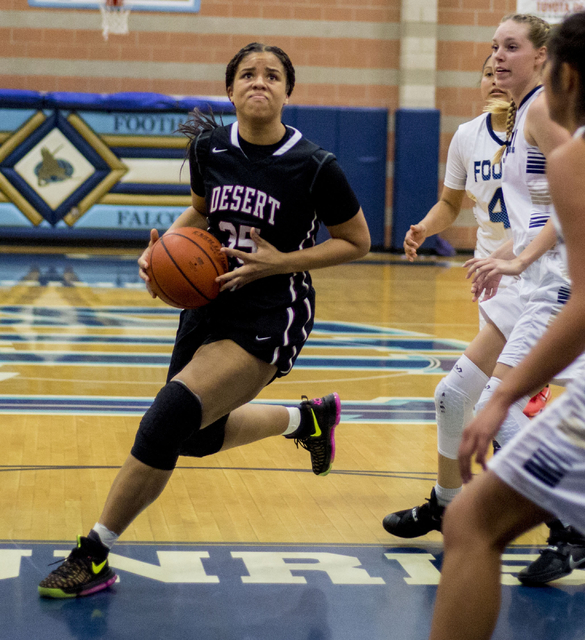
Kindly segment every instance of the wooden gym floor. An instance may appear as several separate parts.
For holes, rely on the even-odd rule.
[[[427,636],[441,556],[440,533],[407,542],[387,535],[380,522],[388,512],[421,504],[429,494],[437,474],[433,390],[477,331],[477,314],[460,261],[423,260],[412,266],[396,256],[372,254],[360,263],[313,272],[317,301],[317,325],[293,372],[265,389],[258,401],[296,404],[303,394],[314,398],[337,390],[344,404],[333,473],[322,479],[311,474],[308,453],[283,438],[274,438],[204,459],[182,459],[165,492],[125,533],[111,558],[121,582],[92,598],[63,602],[43,601],[36,596],[36,583],[49,572],[48,563],[66,554],[78,534],[86,534],[97,519],[111,483],[131,447],[140,418],[163,383],[179,312],[149,298],[136,273],[137,252],[116,250],[90,252],[86,249],[36,251],[4,246],[0,256],[0,407],[2,442],[0,458],[0,616],[8,621],[4,638],[173,638],[190,631],[197,638],[246,639],[404,638],[422,640]],[[496,638],[529,637],[520,630],[529,622],[530,638],[578,638],[585,618],[580,587],[585,581],[581,570],[545,589],[522,588],[513,575],[529,561],[546,538],[545,528],[530,532],[509,549],[503,564],[504,608]]]

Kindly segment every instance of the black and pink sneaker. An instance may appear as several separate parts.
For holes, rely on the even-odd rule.
[[[88,538],[78,536],[77,545],[63,563],[41,582],[38,588],[39,594],[44,597],[53,598],[72,598],[90,595],[107,588],[116,581],[116,575],[109,566],[107,558],[107,551],[103,546]]]
[[[335,428],[339,424],[341,415],[341,403],[337,393],[333,393],[321,398],[310,399],[303,395],[300,407],[305,429],[310,426],[309,435],[295,439],[295,443],[308,450],[311,456],[312,470],[315,475],[324,476],[330,472],[335,456]]]

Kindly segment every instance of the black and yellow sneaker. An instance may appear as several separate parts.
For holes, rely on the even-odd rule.
[[[320,476],[325,476],[330,472],[335,456],[335,428],[339,423],[341,415],[341,406],[339,397],[337,393],[333,393],[321,398],[309,400],[306,396],[302,396],[302,401],[300,405],[301,415],[301,427],[293,436],[296,445],[304,448],[310,453],[313,473]]]
[[[389,533],[398,537],[407,538],[415,538],[426,534],[434,530],[441,531],[442,525],[442,519],[445,508],[439,505],[433,487],[431,495],[423,505],[389,514],[383,519],[383,527]]]
[[[116,581],[116,575],[109,566],[107,558],[107,551],[100,543],[78,535],[77,545],[59,567],[53,571],[39,584],[38,591],[41,596],[52,598],[72,598],[90,595],[111,586]]]

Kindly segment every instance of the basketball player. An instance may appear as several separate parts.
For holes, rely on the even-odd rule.
[[[451,226],[460,213],[465,192],[474,201],[473,212],[478,225],[476,246],[474,253],[475,258],[487,258],[512,237],[501,185],[502,163],[492,163],[493,156],[506,140],[498,134],[506,131],[508,95],[497,86],[490,53],[484,63],[480,85],[481,97],[488,112],[459,127],[454,135],[449,148],[443,191],[440,200],[418,224],[411,226],[405,237],[404,248],[409,261],[414,261],[417,249],[427,237],[441,232]],[[533,417],[542,411],[552,394],[548,385],[531,398],[524,409],[525,416]],[[483,293],[484,301],[513,281],[512,276],[504,276],[498,287]],[[479,328],[482,329],[486,321],[483,314],[479,311]]]
[[[362,257],[369,251],[370,237],[362,210],[334,156],[305,139],[300,132],[281,123],[281,114],[294,88],[295,72],[288,55],[279,48],[253,43],[240,50],[226,67],[226,92],[235,107],[237,120],[232,126],[218,126],[209,118],[197,112],[184,130],[189,136],[189,154],[193,203],[170,228],[190,226],[208,229],[222,242],[232,270],[219,277],[220,296],[202,309],[183,311],[166,383],[141,421],[132,450],[113,483],[101,517],[87,537],[80,537],[69,557],[38,586],[42,596],[61,598],[89,595],[112,584],[116,577],[106,561],[110,548],[134,519],[161,494],[172,474],[179,455],[202,457],[271,436],[284,435],[309,450],[314,474],[327,475],[335,453],[334,430],[341,416],[338,394],[303,402],[297,407],[249,404],[271,380],[289,373],[314,323],[314,294],[308,269],[332,266]],[[139,260],[140,274],[152,294],[146,270],[157,233],[153,230],[150,244]],[[332,238],[321,244],[315,244],[319,220],[326,224]]]
[[[457,453],[463,428],[471,420],[475,404],[480,409],[510,370],[519,363],[566,301],[570,291],[569,283],[554,245],[557,237],[549,217],[552,210],[545,175],[545,157],[568,137],[567,132],[549,119],[540,84],[541,71],[546,55],[547,23],[534,16],[517,14],[503,18],[494,38],[494,62],[498,85],[507,90],[512,98],[503,168],[502,187],[513,234],[513,243],[506,243],[486,260],[472,259],[470,269],[479,271],[475,293],[478,298],[484,289],[495,290],[501,275],[522,275],[517,281],[493,297],[479,304],[487,322],[448,375],[439,384],[435,393],[438,430],[439,469],[450,473],[442,473],[426,504],[387,515],[383,525],[388,532],[401,537],[416,537],[441,528],[444,509],[460,491],[462,482],[456,465]],[[585,544],[585,540],[574,530],[556,522],[551,525],[548,551],[518,576],[527,584],[539,584],[570,572],[567,543]],[[496,439],[501,446],[511,439],[529,420],[523,413],[527,398],[515,404]],[[575,370],[564,372],[557,382],[565,382],[575,375]],[[564,562],[560,564],[557,553],[563,544]],[[483,279],[484,275],[496,272],[494,278]]]
[[[505,141],[505,136],[498,134],[506,130],[506,112],[501,111],[495,114],[485,113],[458,128],[450,144],[447,161],[444,184],[440,199],[420,222],[411,226],[405,237],[404,248],[407,258],[412,262],[416,258],[417,250],[427,237],[441,232],[451,226],[459,215],[465,193],[474,201],[473,212],[478,225],[477,240],[474,255],[478,257],[487,257],[512,236],[501,187],[501,163],[494,165],[491,161],[497,151]],[[490,53],[483,66],[480,87],[482,101],[486,104],[497,98],[504,100],[508,97],[496,84]],[[486,323],[480,313],[480,328]]]
[[[570,384],[565,394],[520,433],[490,461],[488,471],[475,479],[448,509],[444,523],[445,551],[430,638],[434,640],[487,640],[495,629],[500,605],[500,560],[504,547],[516,537],[555,514],[574,523],[579,530],[585,531],[585,378],[579,377]],[[573,133],[573,138],[549,155],[547,170],[550,187],[558,218],[555,222],[560,236],[561,249],[565,248],[573,287],[571,298],[544,336],[521,364],[510,373],[494,393],[485,408],[465,430],[459,453],[462,475],[466,481],[471,477],[470,466],[472,455],[484,466],[487,448],[516,401],[561,371],[583,352],[585,348],[585,126],[585,11],[568,16],[554,31],[549,43],[549,59],[544,76],[546,97],[551,117]],[[585,551],[571,557],[572,567],[585,565]]]

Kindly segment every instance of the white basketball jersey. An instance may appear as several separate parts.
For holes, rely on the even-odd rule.
[[[538,147],[528,144],[524,134],[524,129],[528,110],[533,101],[543,92],[543,87],[537,87],[523,99],[517,111],[514,129],[503,159],[504,166],[502,184],[504,196],[511,225],[514,242],[514,254],[519,255],[541,230],[549,218],[553,209],[546,174],[546,159]]]
[[[511,237],[510,225],[501,187],[502,169],[501,164],[492,164],[492,160],[497,151],[504,143],[504,134],[501,136],[492,129],[491,114],[484,114],[458,127],[450,145],[448,155],[444,184],[451,189],[464,190],[474,202],[473,212],[478,226],[475,257],[486,257]]]

